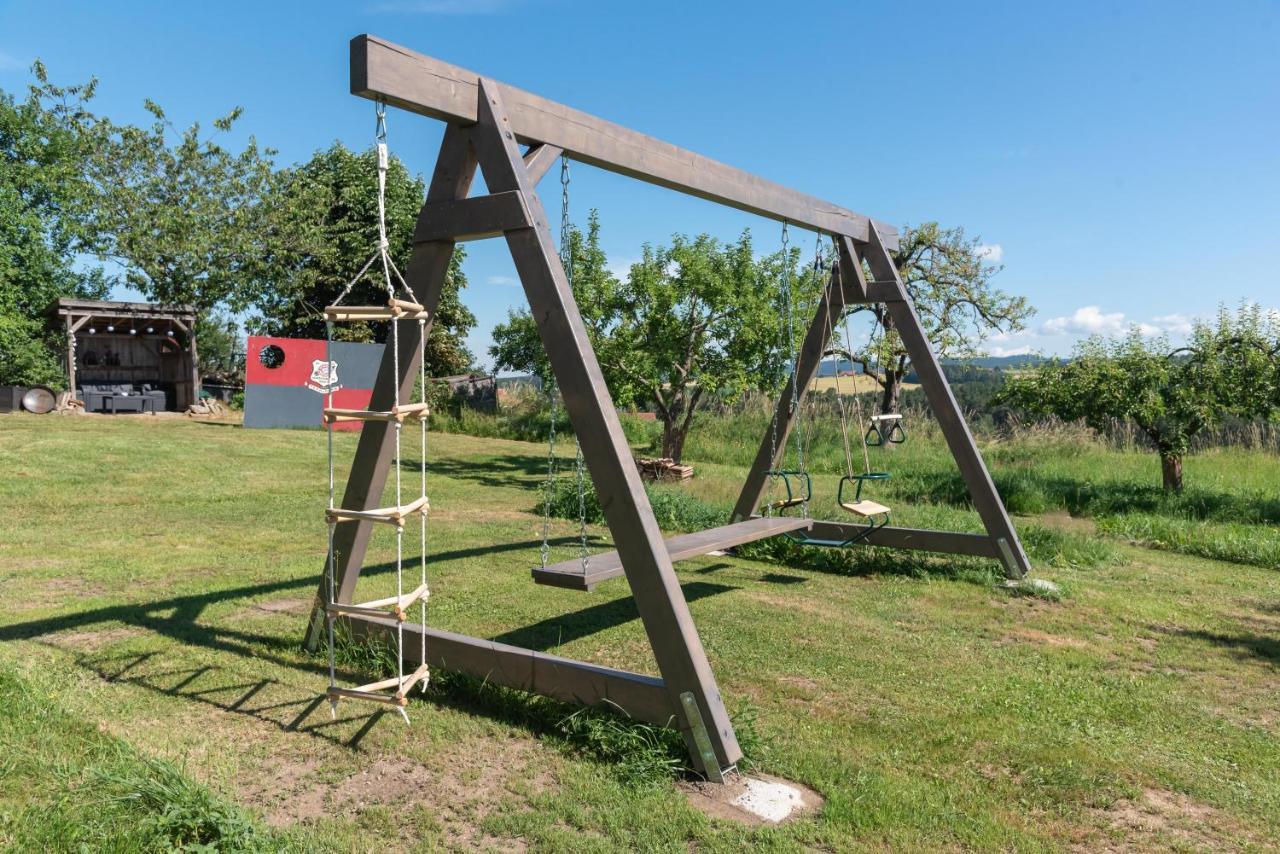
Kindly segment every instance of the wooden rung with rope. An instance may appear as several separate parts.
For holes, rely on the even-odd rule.
[[[333,522],[361,520],[386,523],[402,526],[406,517],[419,513],[426,514],[429,510],[429,499],[424,495],[405,505],[371,509],[372,510],[352,510],[340,508],[331,508],[326,511],[326,521]]]
[[[323,419],[328,423],[333,423],[355,421],[392,421],[401,422],[409,418],[425,418],[430,415],[429,403],[419,403],[399,405],[390,410],[382,411],[335,408],[323,408]]]
[[[336,305],[327,307],[324,311],[325,318],[330,321],[344,322],[360,322],[385,320],[427,320],[430,314],[423,308],[407,309],[395,306],[354,306]]]
[[[410,592],[400,596],[393,596],[361,603],[351,604],[331,603],[325,607],[334,614],[352,614],[364,616],[385,617],[389,613],[403,623],[408,617],[408,608],[420,600],[429,598],[429,584],[423,583]]]
[[[403,708],[409,704],[406,697],[399,695],[392,695],[375,691],[365,691],[358,689],[331,687],[327,691],[327,695],[331,704],[336,704],[339,699],[354,699],[396,706]],[[393,684],[399,680],[392,680]]]

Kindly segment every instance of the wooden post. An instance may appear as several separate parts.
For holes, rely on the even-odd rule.
[[[506,232],[506,239],[513,259],[616,545],[663,679],[675,708],[680,708],[680,695],[691,692],[696,700],[701,721],[687,721],[681,728],[692,755],[710,777],[738,763],[742,754],[653,513],[551,235],[549,224],[520,154],[498,85],[480,78],[476,145],[489,192],[518,191],[524,195],[534,226]],[[692,729],[704,723],[719,766],[713,769],[700,757]]]
[[[1031,571],[1030,563],[932,348],[888,249],[872,224],[870,242],[861,250],[875,281],[893,289],[895,297],[885,301],[886,308],[894,322],[950,450],[964,479],[973,502],[990,537],[996,542],[1007,576],[1015,580]]]

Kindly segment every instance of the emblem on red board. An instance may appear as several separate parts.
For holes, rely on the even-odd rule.
[[[320,359],[314,359],[310,378],[306,383],[307,387],[317,392],[328,393],[340,389],[341,385],[338,380],[337,369],[337,362]]]

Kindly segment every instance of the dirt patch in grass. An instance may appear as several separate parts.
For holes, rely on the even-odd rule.
[[[1059,648],[1090,649],[1092,645],[1081,639],[1052,634],[1041,630],[1024,627],[1020,627],[1007,632],[998,643],[1029,642]]]
[[[14,611],[20,612],[27,611],[66,608],[80,603],[81,600],[101,596],[107,594],[107,589],[101,585],[75,578],[64,577],[33,581],[37,592],[23,595],[21,599],[10,598],[8,605]]]
[[[1058,530],[1085,535],[1091,535],[1096,533],[1097,527],[1096,522],[1092,518],[1071,516],[1067,510],[1058,510],[1033,517],[1036,521],[1046,527]]]
[[[731,821],[750,826],[787,824],[820,811],[825,801],[823,797],[814,790],[804,785],[769,775],[761,774],[744,775],[734,774],[722,784],[694,781],[681,782],[677,785],[685,795],[690,805],[712,818]],[[747,795],[749,779],[788,786],[799,791],[800,802],[782,821],[771,821],[734,802]]]
[[[1182,794],[1160,789],[1146,788],[1139,799],[1120,799],[1107,808],[1094,811],[1105,827],[1108,839],[1080,840],[1075,847],[1076,851],[1107,852],[1178,849],[1215,850],[1234,848],[1249,840],[1250,835],[1218,810]]]
[[[118,626],[97,630],[63,632],[48,637],[47,642],[56,647],[75,652],[96,652],[114,643],[147,634],[146,629],[130,626]]]
[[[261,812],[272,826],[282,826],[331,818],[353,818],[371,807],[384,807],[398,815],[409,816],[416,805],[430,810],[452,839],[474,831],[478,824],[506,797],[518,793],[535,793],[553,786],[554,778],[536,741],[529,739],[485,740],[483,744],[460,744],[447,753],[438,755],[431,766],[412,760],[390,756],[372,757],[358,771],[337,777],[317,757],[284,757],[260,766],[258,772],[240,782],[240,799]]]

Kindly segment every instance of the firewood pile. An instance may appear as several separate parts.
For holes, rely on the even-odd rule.
[[[642,478],[649,480],[682,480],[692,478],[694,471],[693,466],[677,464],[672,458],[637,458],[636,463]]]

